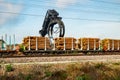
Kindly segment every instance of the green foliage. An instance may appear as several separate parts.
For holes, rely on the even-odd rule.
[[[18,50],[22,52],[25,51],[25,46],[21,44],[20,46],[20,50]]]
[[[24,79],[24,75],[20,72],[18,75],[19,80],[20,79]]]
[[[48,71],[45,71],[45,76],[48,77],[52,76],[52,72]]]
[[[20,72],[18,75],[18,79],[21,80],[31,80],[32,79],[32,75],[30,74],[26,74],[26,75]]]
[[[77,76],[75,80],[90,80],[89,76],[85,74],[81,76]]]
[[[67,71],[59,70],[61,71],[57,71],[53,72],[52,77],[51,75],[50,80],[66,80],[67,76],[68,76],[66,72]]]
[[[13,68],[11,64],[9,64],[5,66],[6,68],[6,72],[10,72],[13,71]]]
[[[31,80],[32,76],[33,75],[29,74],[25,76],[25,80]]]
[[[95,68],[98,69],[100,69],[105,67],[105,64],[103,63],[97,63],[96,65],[95,63]]]
[[[117,63],[113,63],[113,65],[120,65],[120,62],[115,62]]]
[[[102,52],[103,48],[103,47],[104,46],[100,45],[100,49]]]

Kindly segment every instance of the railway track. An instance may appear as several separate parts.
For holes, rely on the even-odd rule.
[[[84,50],[86,51],[80,50],[45,50],[47,51],[43,50],[36,50],[38,51],[34,50],[31,50],[29,51],[30,50],[22,52],[12,51],[0,51],[0,58],[16,58],[20,57],[18,58],[27,57],[52,57],[67,56],[89,56],[104,55],[120,55],[120,51],[103,51],[95,50],[97,51],[91,50],[88,51]]]

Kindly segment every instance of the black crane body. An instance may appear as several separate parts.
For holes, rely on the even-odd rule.
[[[59,34],[58,38],[59,37],[64,37],[65,32],[65,28],[64,24],[62,20],[62,17],[59,17],[59,13],[55,10],[54,9],[52,10],[48,10],[45,17],[42,27],[42,28],[39,32],[42,37],[43,37],[47,36],[45,35],[48,34],[48,37],[53,37],[53,34]],[[54,30],[55,29],[53,29],[56,24],[58,24],[58,28],[55,32]]]

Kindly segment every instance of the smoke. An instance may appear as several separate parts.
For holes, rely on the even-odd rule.
[[[0,0],[0,25],[6,24],[8,22],[15,19],[19,14],[16,14],[4,13],[1,12],[9,12],[16,13],[20,13],[22,9],[22,6],[21,5],[17,5],[9,2],[7,2],[4,0]]]
[[[64,8],[72,4],[74,4],[78,2],[79,1],[79,3],[83,4],[89,1],[89,0],[57,0],[56,2],[56,6],[59,8]]]

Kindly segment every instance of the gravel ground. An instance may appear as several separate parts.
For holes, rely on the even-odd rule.
[[[67,56],[53,57],[29,57],[15,58],[0,58],[0,63],[58,63],[73,62],[82,62],[91,61],[95,62],[100,61],[108,62],[115,61],[120,61],[120,55],[98,55],[96,56]]]

